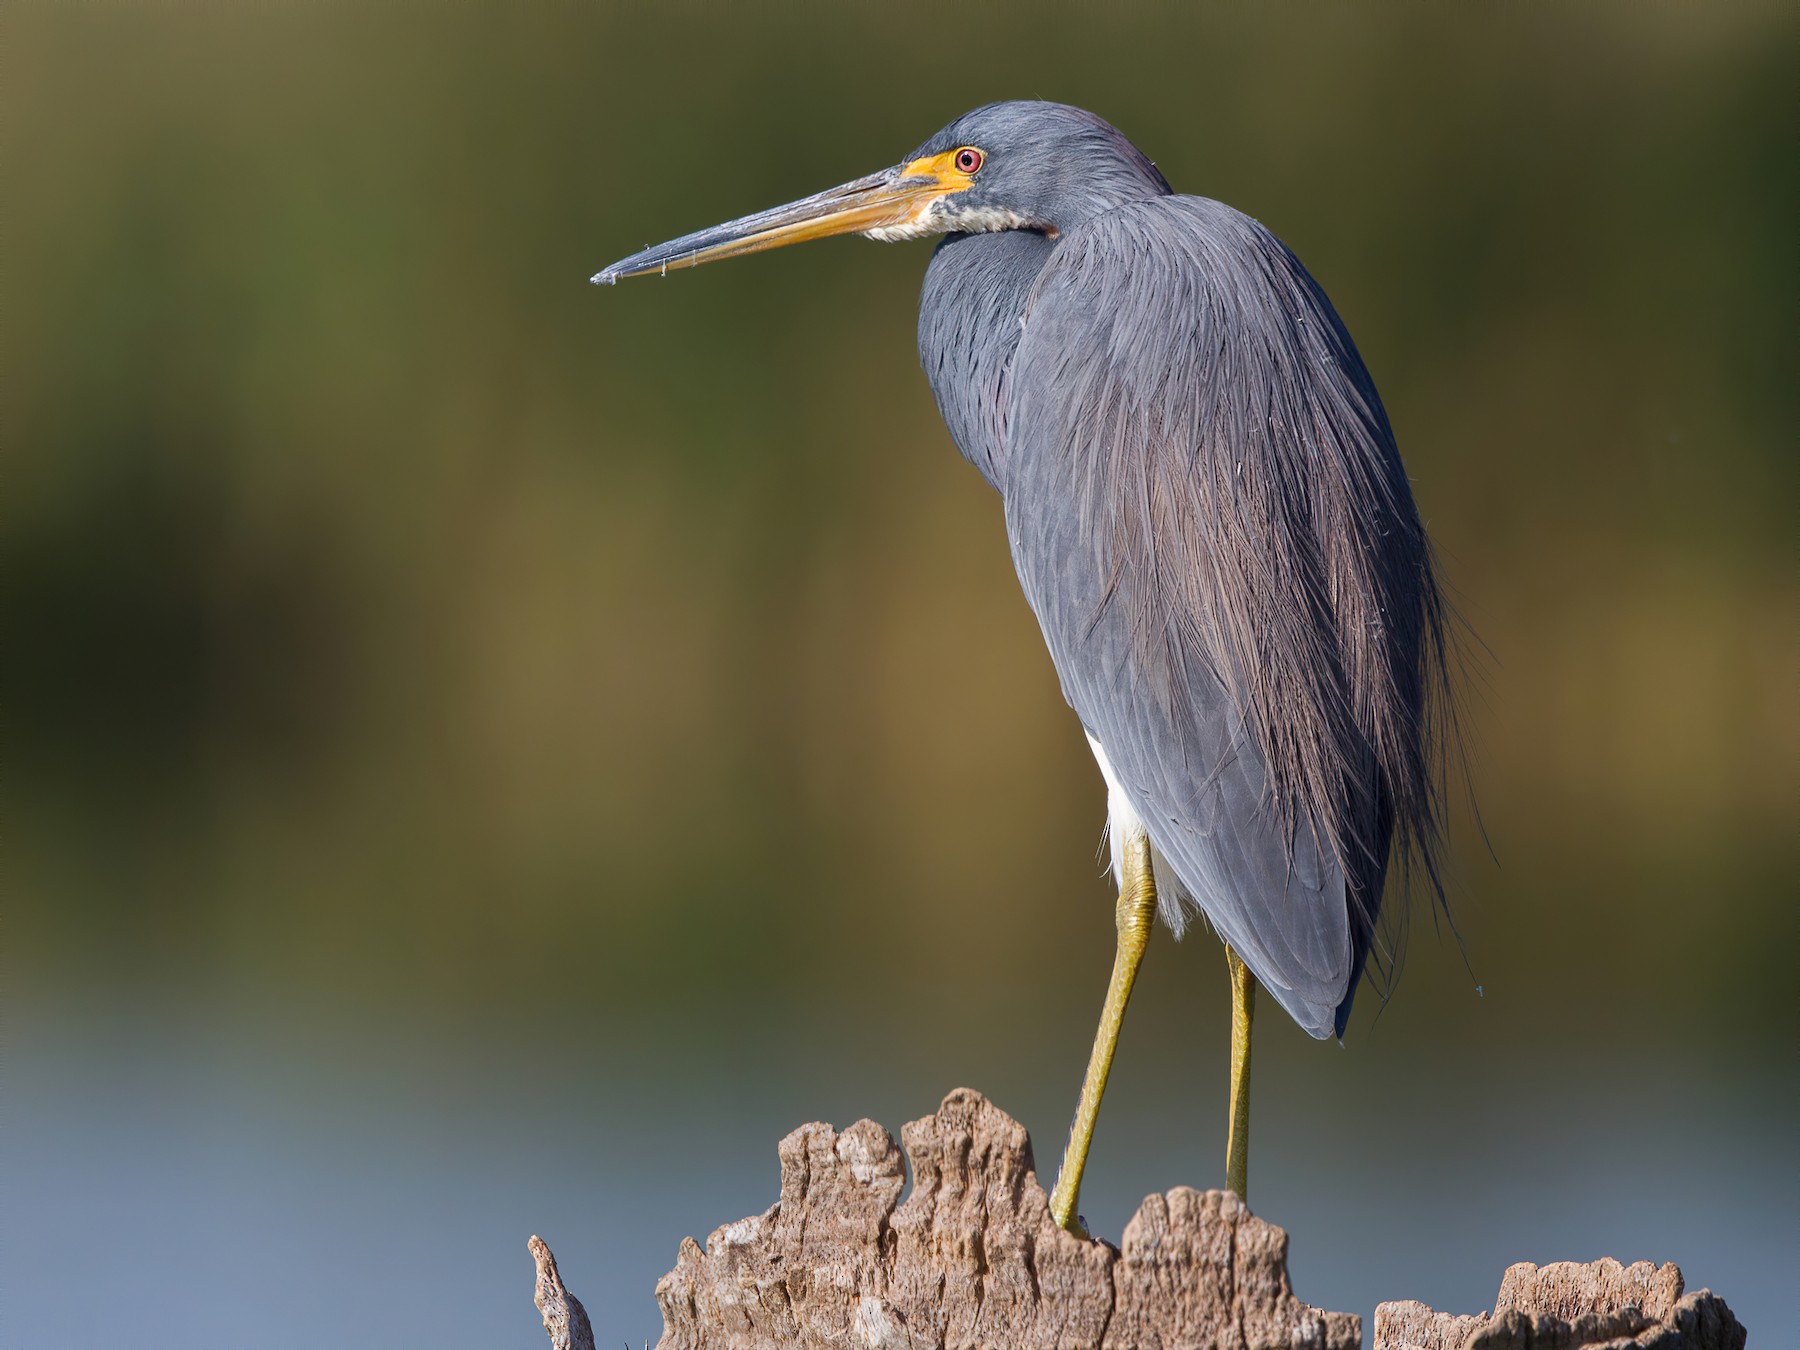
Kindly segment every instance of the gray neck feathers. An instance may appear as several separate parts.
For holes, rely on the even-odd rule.
[[[1021,317],[1033,282],[1056,246],[1055,240],[1031,231],[1010,230],[996,233],[951,235],[936,249],[925,278],[919,320],[919,357],[945,422],[960,453],[997,489],[1004,491],[1005,376],[1021,336]]]

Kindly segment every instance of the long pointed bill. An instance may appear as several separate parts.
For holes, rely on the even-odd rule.
[[[590,278],[594,284],[613,284],[621,278],[683,268],[829,236],[851,233],[873,234],[879,237],[905,237],[932,232],[924,220],[937,200],[969,185],[969,176],[956,172],[948,154],[922,159],[827,190],[801,200],[694,233],[645,250],[613,264]]]

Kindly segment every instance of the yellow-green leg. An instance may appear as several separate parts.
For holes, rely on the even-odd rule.
[[[1061,1227],[1083,1236],[1077,1209],[1080,1185],[1100,1105],[1119,1037],[1123,1017],[1155,916],[1156,894],[1147,835],[1139,831],[1125,841],[1123,852],[1123,886],[1115,907],[1117,938],[1115,959],[1099,1026],[1065,1153],[1050,1204],[1052,1216]]]
[[[1231,1109],[1227,1163],[1227,1187],[1247,1202],[1247,1151],[1249,1120],[1249,1095],[1252,1023],[1256,988],[1255,977],[1228,944],[1226,950],[1232,994],[1232,1018],[1230,1084]]]

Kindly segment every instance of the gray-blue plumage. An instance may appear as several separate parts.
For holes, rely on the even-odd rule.
[[[1436,887],[1437,806],[1428,699],[1443,676],[1443,619],[1426,540],[1379,396],[1329,301],[1291,253],[1259,223],[1215,201],[1174,195],[1155,167],[1100,118],[1057,104],[996,104],[961,118],[915,152],[916,158],[968,143],[987,152],[981,183],[955,203],[980,232],[952,233],[935,252],[923,287],[920,359],[958,448],[1002,495],[1015,565],[1071,705],[1109,760],[1156,850],[1163,916],[1178,932],[1195,903],[1261,982],[1311,1035],[1341,1034],[1371,946],[1396,829]],[[1028,221],[1027,228],[979,229],[999,207]]]
[[[1426,540],[1381,402],[1356,350],[1323,292],[1289,251],[1256,221],[1217,202],[1175,194],[1151,161],[1101,118],[1061,104],[995,103],[956,120],[894,168],[641,251],[595,274],[598,284],[854,230],[886,241],[944,234],[926,274],[919,321],[920,358],[957,447],[1001,495],[1015,564],[1070,703],[1095,743],[1112,792],[1149,837],[1163,916],[1178,932],[1195,904],[1261,982],[1312,1035],[1342,1034],[1359,976],[1372,955],[1390,856],[1416,858],[1437,897],[1438,767],[1432,710],[1444,712],[1445,620]]]

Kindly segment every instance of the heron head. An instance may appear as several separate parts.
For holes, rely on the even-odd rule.
[[[1102,210],[1171,191],[1154,165],[1111,125],[1084,110],[1048,102],[1004,102],[981,107],[952,122],[893,167],[788,204],[690,234],[627,257],[591,277],[596,284],[611,284],[624,277],[672,270],[833,235],[855,233],[887,242],[928,236],[1024,229],[1053,235]]]

